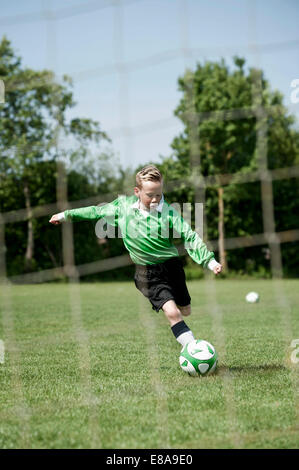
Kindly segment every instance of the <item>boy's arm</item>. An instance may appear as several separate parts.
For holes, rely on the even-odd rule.
[[[65,221],[64,211],[60,213],[54,214],[49,221],[51,223],[55,225],[57,225],[64,221]]]
[[[222,271],[222,265],[216,261],[215,256],[213,252],[209,251],[206,245],[195,231],[193,231],[187,222],[178,213],[174,212],[173,217],[173,227],[175,231],[179,233],[181,237],[185,242],[185,247],[189,255],[196,263],[201,264],[212,271],[217,275]]]
[[[118,199],[110,203],[100,206],[92,206],[75,209],[66,210],[62,212],[55,214],[52,216],[49,222],[55,225],[57,225],[64,221],[71,221],[94,220],[98,220],[101,218],[107,219],[107,222],[114,225],[117,219],[118,211]]]
[[[215,260],[215,258],[213,259],[211,259],[208,264],[207,267],[217,275],[218,274],[222,271],[222,265]]]

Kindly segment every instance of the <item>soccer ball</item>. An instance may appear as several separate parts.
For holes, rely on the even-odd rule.
[[[203,376],[213,372],[216,368],[218,360],[218,356],[216,351],[213,345],[208,342],[204,340],[198,339],[190,342],[183,347],[181,351],[179,360],[181,368],[191,376]]]
[[[259,301],[259,294],[255,292],[249,292],[246,296],[246,301],[250,303],[255,303]]]

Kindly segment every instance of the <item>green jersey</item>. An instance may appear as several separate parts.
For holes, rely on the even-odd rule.
[[[120,195],[117,199],[110,203],[100,206],[91,206],[82,208],[67,210],[64,213],[65,220],[77,221],[86,220],[101,220],[118,229],[118,236],[122,237],[125,246],[129,252],[131,258],[134,263],[140,265],[156,264],[161,263],[172,257],[178,256],[178,252],[173,242],[174,238],[181,238],[185,243],[185,248],[192,259],[197,263],[207,267],[208,263],[214,258],[214,253],[209,251],[204,243],[198,235],[175,209],[163,199],[156,210],[147,212],[139,210],[138,205],[138,198],[134,196],[129,197]]]

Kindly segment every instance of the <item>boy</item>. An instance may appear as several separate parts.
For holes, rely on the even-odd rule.
[[[176,248],[173,244],[173,232],[185,241],[185,246],[188,253],[194,261],[210,269],[217,275],[221,272],[222,266],[214,259],[214,253],[209,251],[196,232],[192,231],[190,227],[177,211],[164,200],[163,191],[163,177],[159,170],[153,165],[148,165],[137,173],[136,178],[135,196],[128,197],[122,196],[110,203],[103,206],[93,206],[69,210],[52,216],[50,223],[56,225],[65,220],[97,220],[102,218],[110,224],[121,229],[123,241],[136,267],[134,279],[136,287],[148,298],[152,305],[153,310],[163,310],[170,324],[173,333],[179,343],[183,346],[194,339],[193,334],[182,318],[191,314],[191,298],[187,289],[183,267]]]

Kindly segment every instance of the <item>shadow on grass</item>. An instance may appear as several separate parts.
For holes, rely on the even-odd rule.
[[[285,366],[281,364],[268,364],[258,365],[250,364],[248,365],[231,366],[221,365],[218,366],[215,372],[216,375],[223,375],[229,373],[244,373],[256,375],[260,373],[271,372],[277,372],[288,371],[289,369]]]

